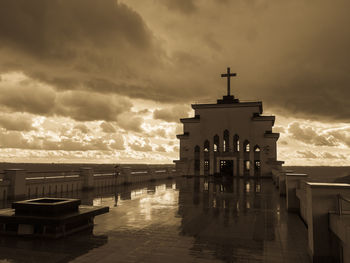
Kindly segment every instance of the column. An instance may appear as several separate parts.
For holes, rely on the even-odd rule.
[[[286,206],[288,211],[291,212],[299,212],[300,210],[300,203],[299,199],[296,194],[296,189],[298,189],[300,184],[300,181],[304,180],[308,178],[308,174],[300,174],[286,173]]]
[[[148,167],[147,170],[147,179],[150,180],[155,180],[155,169],[151,167]]]
[[[199,175],[204,176],[204,153],[202,149],[201,150],[199,154],[200,154],[200,171]]]
[[[319,183],[308,182],[306,185],[307,219],[308,229],[308,240],[309,252],[313,262],[332,262],[330,242],[331,238],[329,228],[329,211],[335,211],[337,208],[337,194],[350,195],[350,184],[324,183]]]
[[[255,165],[254,160],[254,151],[252,145],[250,145],[249,158],[250,164],[249,175],[250,177],[254,177],[255,173],[254,168]]]
[[[17,199],[24,198],[26,195],[26,171],[22,169],[7,169],[9,170],[4,170],[5,174],[4,176],[4,180],[10,181],[10,185],[8,195],[9,198],[13,199]]]
[[[122,181],[121,183],[127,184],[131,182],[131,167],[123,167],[122,170],[122,175],[121,173]]]
[[[94,188],[94,184],[93,169],[88,167],[81,167],[80,170],[80,175],[83,179],[83,183],[82,188],[84,190],[88,190]]]
[[[285,196],[286,194],[286,173],[284,171],[280,171],[278,172],[279,184],[279,193],[281,196]]]
[[[214,154],[213,150],[210,150],[209,153],[209,175],[214,175],[214,166],[216,165],[214,161]]]

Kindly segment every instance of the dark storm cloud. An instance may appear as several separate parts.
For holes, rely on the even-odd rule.
[[[80,121],[89,121],[100,120],[115,121],[121,113],[129,111],[132,105],[129,99],[115,95],[108,95],[94,92],[80,91],[69,91],[57,92],[52,88],[37,82],[32,82],[26,80],[17,82],[0,82],[0,107],[9,112],[26,112],[46,116],[61,116],[68,117]]]
[[[103,93],[112,93],[164,102],[188,103],[205,98],[214,100],[225,92],[225,80],[219,78],[227,65],[239,73],[233,83],[232,91],[242,100],[261,99],[269,109],[299,117],[316,118],[331,121],[348,121],[350,114],[348,99],[350,95],[350,53],[347,49],[350,45],[350,17],[348,13],[350,2],[343,0],[330,1],[326,0],[314,1],[301,0],[291,1],[194,1],[178,0],[154,1],[151,9],[147,1],[137,3],[137,11],[122,3],[111,0],[73,0],[69,1],[51,0],[1,0],[0,5],[0,72],[21,71],[32,78],[50,84],[57,90],[80,90]],[[29,98],[20,100],[17,95],[8,101],[0,100],[1,104],[11,108],[22,106],[21,110],[44,115],[53,110],[51,106],[55,95],[42,93],[46,99]],[[61,109],[63,113],[71,114],[76,118],[83,112],[81,120],[101,118],[101,113],[91,113],[93,117],[84,117],[85,110],[82,106],[72,110]],[[105,120],[113,119],[113,111]]]
[[[347,49],[350,45],[350,30],[349,26],[350,18],[347,11],[350,7],[350,2],[341,0],[333,1],[320,1],[298,1],[268,4],[261,13],[266,15],[266,19],[258,18],[257,20],[262,22],[261,26],[254,26],[255,33],[248,37],[251,47],[258,47],[250,54],[256,58],[257,63],[252,63],[252,58],[249,54],[247,58],[251,63],[244,69],[246,76],[241,77],[254,79],[248,84],[254,84],[242,93],[252,96],[255,91],[255,96],[265,100],[265,104],[277,108],[295,116],[332,121],[349,120],[350,110],[348,99],[350,95],[350,77],[348,73],[350,69],[350,53]],[[246,28],[246,33],[250,32]]]
[[[79,91],[67,91],[59,94],[58,98],[55,111],[58,115],[67,116],[79,121],[87,121],[102,120],[113,121],[117,119],[118,115],[130,109],[132,105],[129,101],[123,98],[114,96],[109,96],[96,93]]]
[[[114,0],[76,0],[68,1],[54,0],[50,1],[42,0],[27,1],[23,0],[1,0],[0,5],[0,71],[21,71],[32,78],[51,84],[57,89],[69,90],[74,89],[85,89],[102,92],[112,92],[128,94],[142,97],[146,90],[151,84],[147,79],[148,73],[142,73],[141,69],[151,64],[160,65],[161,50],[156,47],[154,37],[142,19],[140,15],[125,5]]]
[[[52,114],[53,107],[55,106],[55,102],[56,96],[54,91],[41,85],[36,85],[28,81],[21,81],[16,84],[18,85],[9,84],[4,82],[0,82],[0,105],[10,111],[17,112],[25,112],[42,115],[47,115]]]

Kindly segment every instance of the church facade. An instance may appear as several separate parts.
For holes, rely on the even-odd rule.
[[[252,177],[271,176],[272,169],[280,167],[284,162],[277,161],[277,141],[279,137],[279,133],[274,133],[272,130],[275,120],[275,116],[262,116],[263,111],[262,102],[241,102],[230,94],[230,77],[235,76],[235,73],[230,73],[229,67],[226,74],[222,74],[222,77],[227,77],[227,87],[228,91],[227,96],[223,96],[223,99],[219,99],[216,104],[191,104],[194,111],[194,117],[179,119],[183,125],[183,134],[177,135],[177,137],[180,141],[180,159],[175,161],[177,171],[184,175],[214,175],[237,176],[247,176]]]

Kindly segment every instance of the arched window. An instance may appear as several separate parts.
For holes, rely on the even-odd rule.
[[[261,150],[259,146],[257,145],[255,145],[254,148],[254,152],[260,152]]]
[[[209,149],[210,145],[210,144],[208,140],[207,139],[204,143],[204,146],[203,151],[205,152],[209,152],[209,151],[210,147]]]
[[[235,152],[239,152],[240,148],[239,150],[240,147],[239,142],[239,137],[236,133],[236,135],[234,135],[233,140],[233,144],[234,150]]]
[[[248,140],[245,140],[243,146],[244,152],[250,152],[250,144]]]
[[[213,146],[214,146],[213,150],[215,151],[213,152],[218,152],[219,150],[219,136],[217,135],[215,135],[213,140],[214,144]]]
[[[229,131],[227,130],[225,130],[223,136],[223,151],[225,152],[229,152]]]

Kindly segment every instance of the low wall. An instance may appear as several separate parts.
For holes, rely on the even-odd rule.
[[[286,193],[286,206],[289,212],[298,212],[307,226],[308,234],[308,250],[312,262],[350,262],[350,239],[348,235],[350,232],[350,213],[342,214],[339,210],[340,205],[338,196],[343,196],[350,197],[350,184],[326,182],[316,182],[312,178],[308,178],[307,174],[285,173],[284,176],[276,172],[273,179],[275,183],[279,188],[284,187],[282,191]],[[285,180],[285,185],[281,184],[281,180]],[[350,201],[348,201],[348,210],[350,210]]]
[[[145,167],[136,168],[125,167],[114,170],[99,170],[95,171],[87,167],[83,167],[77,171],[47,171],[43,172],[33,171],[27,171],[19,169],[14,169],[6,170],[0,174],[0,200],[12,199],[31,198],[38,196],[63,193],[103,187],[116,186],[114,185],[139,183],[147,181],[170,178],[178,176],[173,166],[155,167]]]

